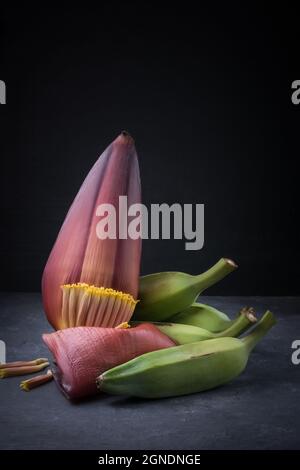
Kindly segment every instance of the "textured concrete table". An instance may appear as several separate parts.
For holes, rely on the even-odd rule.
[[[7,449],[221,449],[300,449],[300,366],[291,364],[292,341],[300,338],[300,298],[280,298],[202,297],[203,301],[233,315],[244,305],[252,305],[260,315],[268,307],[278,316],[278,324],[253,352],[245,372],[233,382],[216,390],[184,397],[151,401],[129,398],[103,395],[79,404],[72,404],[63,397],[53,382],[28,393],[19,390],[20,377],[0,380],[0,449]],[[39,294],[0,294],[0,338],[7,344],[7,360],[30,359],[50,355],[41,340],[41,333],[51,330],[43,313]]]

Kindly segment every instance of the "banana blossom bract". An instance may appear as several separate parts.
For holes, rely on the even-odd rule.
[[[43,273],[42,286],[43,305],[50,324],[57,330],[81,325],[113,327],[130,319],[137,301],[141,250],[141,238],[133,239],[128,237],[123,239],[118,237],[101,239],[97,236],[96,227],[99,220],[96,211],[99,204],[111,204],[119,214],[119,196],[127,196],[128,205],[141,202],[141,189],[138,159],[133,139],[126,132],[122,132],[107,148],[93,166],[82,185],[69,210],[50,255]],[[123,223],[122,214],[118,215],[116,233],[119,233],[118,226]]]

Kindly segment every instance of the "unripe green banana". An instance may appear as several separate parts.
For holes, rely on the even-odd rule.
[[[223,257],[212,267],[204,273],[195,276],[179,272],[165,272],[152,274],[140,277],[139,294],[138,296],[140,300],[136,306],[132,319],[139,321],[165,321],[177,313],[182,311],[192,304],[198,296],[201,293],[206,289],[222,279],[228,274],[237,268],[237,265],[232,261]]]
[[[147,398],[157,398],[190,394],[214,388],[228,382],[240,374],[246,366],[250,352],[258,342],[276,322],[272,313],[268,311],[249,335],[242,339],[232,338],[219,338],[177,346],[145,354],[101,374],[97,379],[97,386],[99,390],[109,393],[129,395]]]
[[[224,313],[220,311],[215,308],[205,304],[195,302],[183,311],[170,318],[170,322],[171,321],[175,323],[180,323],[199,327],[204,328],[212,332],[216,333],[228,328],[236,321],[236,319],[232,320]]]
[[[203,328],[179,323],[167,322],[152,322],[159,330],[171,338],[176,344],[180,345],[210,339],[221,337],[236,337],[243,333],[247,329],[254,324],[257,320],[254,314],[254,309],[245,307],[240,312],[238,316],[228,328],[218,333],[213,333]],[[133,325],[140,324],[144,322],[132,322]]]

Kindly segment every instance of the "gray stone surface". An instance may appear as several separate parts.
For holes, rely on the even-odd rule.
[[[279,322],[252,354],[245,372],[233,382],[216,390],[190,396],[151,401],[103,395],[76,405],[67,401],[52,382],[28,393],[19,390],[20,377],[0,380],[0,449],[205,449],[300,449],[300,367],[291,363],[291,342],[300,338],[300,298],[216,297],[202,297],[203,301],[233,315],[244,305],[253,305],[259,314],[269,307],[277,316]],[[7,343],[7,360],[21,360],[50,355],[41,340],[41,333],[51,330],[44,316],[39,294],[0,294],[0,338]]]

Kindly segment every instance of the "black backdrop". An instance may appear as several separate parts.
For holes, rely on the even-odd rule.
[[[184,251],[184,241],[144,241],[142,273],[164,270],[180,270],[194,273],[202,271],[222,256],[232,257],[240,266],[239,270],[209,292],[215,294],[299,295],[297,259],[298,253],[296,221],[298,209],[297,138],[300,108],[291,103],[291,82],[298,78],[296,49],[297,17],[295,11],[278,11],[258,4],[250,7],[213,5],[210,9],[202,7],[198,12],[191,7],[159,7],[154,4],[101,2],[98,8],[37,9],[1,7],[1,39],[0,78],[7,84],[7,105],[0,106],[1,196],[1,236],[0,245],[1,267],[1,290],[39,290],[42,270],[66,212],[84,177],[96,158],[124,127],[134,136],[140,159],[144,203],[158,202],[205,203],[205,247],[199,252]]]

